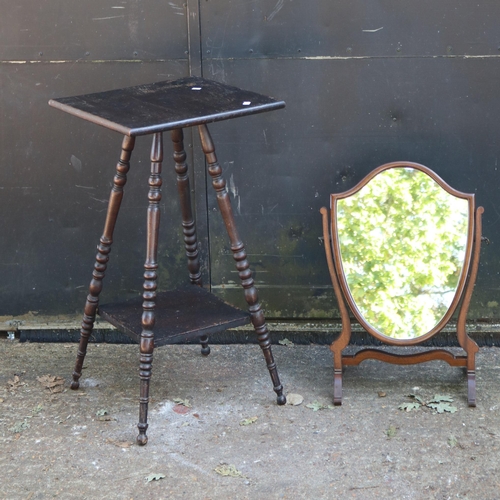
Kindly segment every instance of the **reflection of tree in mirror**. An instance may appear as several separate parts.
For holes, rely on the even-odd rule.
[[[464,263],[468,223],[468,202],[447,192],[425,173],[413,168],[394,168],[381,172],[353,196],[337,201],[337,222],[342,263],[348,286],[358,309],[369,324],[385,335],[395,338],[414,338],[425,334],[438,324],[448,309],[454,297]]]

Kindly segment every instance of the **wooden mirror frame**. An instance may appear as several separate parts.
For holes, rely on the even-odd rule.
[[[393,162],[382,165],[375,169],[350,190],[337,194],[331,194],[330,222],[328,218],[328,211],[324,206],[320,211],[322,215],[324,241],[326,257],[334,292],[338,302],[342,325],[342,329],[338,338],[333,341],[330,347],[334,360],[334,405],[342,405],[342,375],[344,366],[357,365],[368,358],[401,365],[414,364],[435,360],[444,360],[451,366],[465,367],[467,371],[468,391],[468,406],[476,406],[475,366],[475,354],[479,349],[475,341],[470,338],[466,331],[466,318],[477,274],[480,250],[483,206],[475,209],[474,195],[460,192],[452,188],[428,167],[413,162]],[[433,329],[418,338],[404,339],[395,339],[380,333],[366,321],[358,309],[350,293],[341,264],[339,237],[336,222],[336,211],[337,201],[356,194],[376,176],[382,172],[394,168],[411,168],[416,169],[428,175],[444,190],[453,196],[467,200],[469,208],[468,227],[464,264],[454,298],[446,313]],[[350,342],[351,332],[351,321],[349,310],[367,332],[386,344],[396,346],[416,346],[442,331],[459,305],[460,304],[456,329],[459,343],[466,355],[456,355],[444,349],[432,349],[414,354],[393,354],[380,349],[363,349],[352,355],[341,354]]]

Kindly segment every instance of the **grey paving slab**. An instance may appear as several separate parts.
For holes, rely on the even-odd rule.
[[[70,499],[178,499],[345,498],[444,499],[451,498],[490,499],[499,498],[500,394],[497,387],[500,375],[500,349],[483,347],[478,354],[478,407],[466,407],[466,380],[462,370],[437,362],[417,366],[403,367],[369,361],[345,371],[343,406],[315,411],[305,406],[315,402],[328,406],[332,398],[333,364],[327,346],[273,346],[286,392],[303,395],[302,405],[278,407],[259,347],[252,345],[213,346],[211,356],[202,359],[197,346],[168,346],[155,350],[148,446],[140,448],[134,444],[138,411],[138,348],[133,345],[90,344],[80,391],[70,391],[68,386],[76,350],[75,344],[24,344],[4,339],[0,341],[0,450],[0,499]],[[435,414],[429,407],[406,413],[397,408],[414,392],[429,400],[436,394],[451,395],[456,413]],[[36,379],[47,374],[65,378],[65,391],[52,394]],[[176,413],[175,398],[190,401],[186,414]],[[231,466],[241,474],[237,477],[220,475]],[[149,482],[145,479],[153,474],[163,478]]]

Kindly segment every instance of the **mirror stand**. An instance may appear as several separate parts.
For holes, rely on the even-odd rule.
[[[477,274],[479,260],[483,207],[474,207],[474,195],[458,192],[425,166],[408,162],[395,162],[379,166],[353,188],[343,193],[331,195],[330,221],[326,207],[321,208],[326,258],[333,287],[338,303],[342,326],[341,334],[330,346],[334,362],[334,405],[341,405],[343,368],[370,359],[403,365],[416,364],[436,360],[446,361],[450,366],[465,367],[467,374],[469,406],[476,406],[475,355],[479,348],[466,332],[466,318]],[[456,310],[458,314],[456,329],[458,343],[466,354],[458,355],[443,349],[430,349],[414,354],[401,355],[374,348],[363,349],[352,355],[343,354],[351,339],[351,313],[366,331],[385,344],[393,346],[417,346],[443,330]],[[415,252],[411,259],[422,259],[431,267],[426,273],[434,278],[438,273],[435,269],[449,269],[441,288],[434,282],[421,285],[425,281],[422,275],[413,275],[410,270],[423,268],[421,261],[406,260],[396,253],[406,237]],[[434,226],[424,227],[422,220],[431,223],[434,215],[439,217],[436,228],[443,226],[443,215],[448,213],[451,220],[461,224],[455,240],[449,235],[455,230],[445,226],[441,237]],[[421,221],[411,210],[405,212],[404,206],[418,208],[425,214]],[[384,240],[374,242],[375,253],[371,251],[370,239],[376,238],[387,229]],[[423,325],[422,318],[428,318],[431,310],[439,311],[429,325]],[[419,250],[419,234],[433,242],[434,246],[425,243]],[[434,261],[449,251],[450,261]],[[463,207],[463,221],[458,221],[457,206]],[[411,314],[415,315],[415,328],[411,331],[412,319]],[[440,302],[431,305],[430,297]],[[397,310],[397,304],[402,304],[401,310]],[[424,192],[428,185],[431,193]],[[435,247],[436,255],[430,251]],[[372,221],[369,228],[366,221]]]

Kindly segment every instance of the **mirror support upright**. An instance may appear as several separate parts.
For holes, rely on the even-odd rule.
[[[483,207],[474,208],[474,195],[462,193],[453,189],[431,170],[422,165],[408,162],[395,162],[380,166],[369,174],[355,187],[343,193],[331,195],[330,221],[326,207],[321,208],[326,259],[335,295],[337,299],[342,323],[342,330],[339,336],[330,346],[334,360],[334,405],[342,405],[342,374],[344,366],[357,365],[368,358],[401,365],[416,364],[434,360],[444,360],[451,366],[464,367],[467,373],[469,406],[476,406],[475,365],[475,355],[479,348],[466,332],[466,319],[478,270],[481,240]],[[418,182],[412,196],[421,196],[426,203],[425,185],[427,177],[432,189],[442,191],[450,200],[450,217],[459,220],[453,209],[455,201],[464,208],[463,234],[457,236],[463,244],[436,249],[441,256],[447,249],[450,254],[450,275],[445,275],[440,289],[434,282],[425,286],[420,284],[421,279],[410,274],[411,263],[403,269],[393,270],[406,261],[390,251],[397,250],[400,239],[388,241],[384,248],[389,253],[381,258],[378,254],[371,263],[368,241],[373,234],[378,235],[384,231],[384,218],[380,219],[367,229],[362,221],[358,227],[356,220],[364,221],[368,216],[357,218],[365,206],[360,194],[369,194],[368,206],[380,208],[388,213],[405,204],[394,198],[395,189],[390,192],[390,199],[375,199],[373,195],[383,191],[373,182],[377,190],[363,189],[378,176],[392,174],[397,175],[398,170],[405,173],[406,181],[411,177]],[[383,343],[394,346],[412,346],[417,345],[439,333],[449,322],[452,315],[458,308],[458,318],[456,328],[458,343],[466,353],[458,356],[445,349],[431,349],[414,354],[395,354],[382,349],[363,349],[352,355],[342,354],[350,341],[351,333],[350,311],[365,330]],[[420,314],[432,315],[430,309],[438,311],[433,321],[419,330],[406,332],[399,326],[388,325],[387,320],[379,322],[378,315],[369,310],[380,298],[389,296],[386,309],[400,326],[412,311],[413,299],[420,303]],[[403,235],[406,228],[412,246],[417,240],[415,220],[420,214],[402,213],[397,221]],[[362,300],[368,293],[368,289],[358,287],[360,283],[379,292],[361,305]],[[395,287],[388,277],[374,283],[375,276],[388,276],[392,271],[400,288]],[[352,213],[348,214],[338,203],[351,198]],[[346,241],[354,247],[356,255],[349,261],[349,246]],[[450,241],[449,232],[445,227],[443,240]],[[408,189],[403,185],[402,196],[408,199]],[[406,309],[399,310],[394,306],[399,303],[406,304]],[[432,219],[424,205],[425,220]],[[432,263],[432,255],[426,255],[424,250],[424,258]],[[339,212],[344,216],[343,225],[339,223]],[[422,235],[426,231],[435,231],[432,227],[422,229]],[[435,206],[434,212],[442,215],[442,210]],[[370,273],[373,268],[381,270],[378,274]],[[418,229],[422,227],[422,221],[418,220]],[[435,306],[431,300],[438,296]]]

